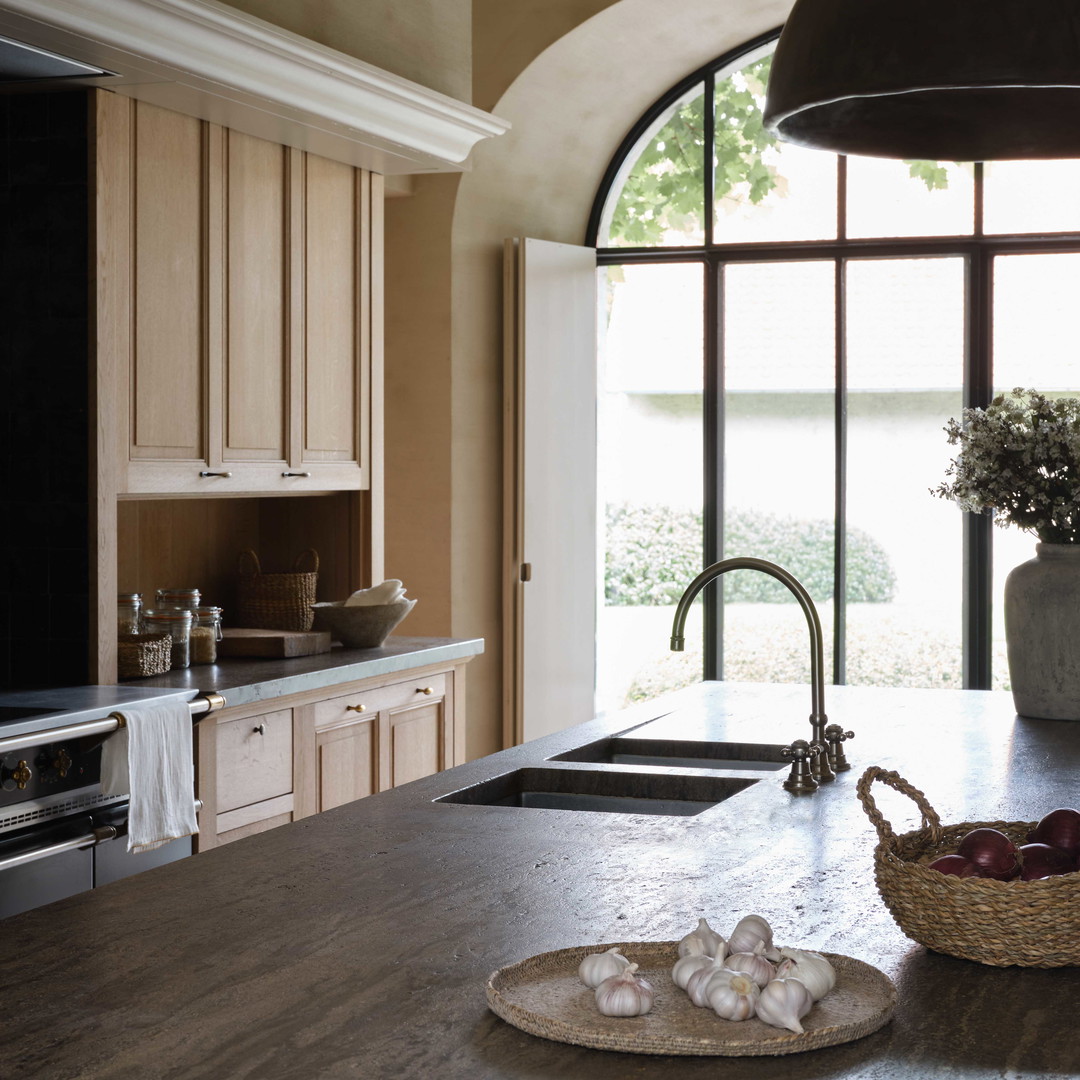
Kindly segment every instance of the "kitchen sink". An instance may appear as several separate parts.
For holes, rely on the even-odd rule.
[[[476,805],[672,816],[691,816],[696,815],[756,783],[756,779],[672,773],[668,774],[530,767],[516,770],[442,796],[433,801]]]
[[[604,738],[556,756],[550,760],[616,764],[638,766],[661,766],[669,768],[719,769],[726,771],[778,771],[790,764],[782,757],[782,745],[734,742],[698,742],[613,736]]]

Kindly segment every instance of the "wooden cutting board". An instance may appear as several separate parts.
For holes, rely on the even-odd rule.
[[[224,657],[253,657],[282,658],[297,657],[329,652],[331,648],[331,633],[326,631],[301,632],[257,629],[224,628],[222,640],[218,642],[218,654]]]

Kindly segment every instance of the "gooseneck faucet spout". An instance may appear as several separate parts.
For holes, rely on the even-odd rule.
[[[834,780],[835,775],[830,766],[826,746],[825,728],[827,721],[824,705],[823,635],[817,610],[807,590],[790,572],[778,565],[765,560],[749,557],[735,557],[722,560],[711,565],[694,578],[681,597],[676,608],[671,637],[671,651],[683,651],[685,621],[690,608],[698,593],[709,583],[731,570],[748,569],[765,573],[780,581],[797,599],[806,618],[810,634],[811,664],[811,688],[812,706],[810,720],[812,731],[811,744],[818,748],[811,758],[811,774],[818,783]]]

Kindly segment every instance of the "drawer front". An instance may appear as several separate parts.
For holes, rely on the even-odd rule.
[[[373,689],[364,690],[319,702],[315,706],[315,727],[320,730],[354,720],[360,712],[374,713],[442,699],[446,695],[447,678],[446,674],[434,674],[397,682]]]
[[[287,709],[218,724],[216,733],[217,751],[217,810],[219,814],[255,803],[289,794],[292,790],[293,739],[291,710]]]

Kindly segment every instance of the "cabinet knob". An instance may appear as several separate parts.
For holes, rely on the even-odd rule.
[[[357,704],[355,705],[349,705],[345,706],[346,711],[353,711],[359,713],[366,711],[366,706],[363,704]]]
[[[425,695],[430,695],[434,692],[432,687],[428,686],[428,687],[417,688],[417,693],[421,693]]]
[[[261,723],[253,728],[253,732],[261,735],[265,733],[265,724]]]
[[[227,478],[231,477],[231,471],[204,471],[199,471],[199,476],[203,478],[218,477],[223,478]]]

